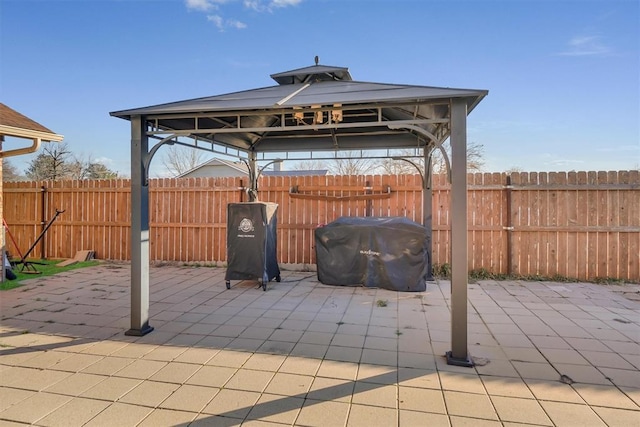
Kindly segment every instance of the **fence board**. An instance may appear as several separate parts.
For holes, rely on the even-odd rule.
[[[546,262],[542,262],[542,268],[546,270],[549,274],[549,276],[553,276],[557,275],[557,259],[556,255],[557,251],[557,243],[558,233],[554,230],[550,230],[546,232]],[[558,203],[557,198],[557,190],[548,190],[546,199],[547,205],[547,217],[546,221],[547,225],[550,229],[557,229],[557,207]],[[557,186],[561,180],[555,172],[547,173],[548,182],[553,186]]]
[[[628,271],[628,277],[640,277],[640,233],[629,233],[630,239]],[[631,201],[629,204],[629,215],[630,221],[629,226],[636,230],[640,229],[640,197],[637,193],[631,194],[630,192]],[[624,172],[625,178],[629,184],[633,184],[636,188],[640,187],[640,171],[638,170],[632,171]]]
[[[544,268],[543,266],[548,266],[550,246],[548,231],[540,231],[538,238],[538,256],[534,257],[536,264],[535,274],[539,276]],[[540,226],[547,227],[549,226],[549,191],[537,191],[538,205],[538,222]],[[549,182],[549,176],[547,172],[539,173],[538,181],[538,185],[542,187],[548,186]]]

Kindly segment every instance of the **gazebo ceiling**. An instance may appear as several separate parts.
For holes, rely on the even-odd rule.
[[[147,134],[156,138],[187,137],[247,152],[282,152],[330,150],[354,150],[408,148],[419,148],[429,144],[424,135],[441,142],[449,136],[450,128],[449,118],[452,98],[464,98],[469,112],[487,95],[487,90],[460,89],[353,81],[347,68],[317,65],[271,75],[279,85],[134,109],[112,112],[112,116],[130,120],[134,116],[144,116],[149,127]],[[417,126],[421,132],[412,131],[408,126]]]

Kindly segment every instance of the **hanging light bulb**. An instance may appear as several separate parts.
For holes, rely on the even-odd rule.
[[[323,111],[319,110],[314,112],[314,124],[321,124],[324,122],[324,118]],[[312,105],[311,108],[314,109],[318,109],[322,107],[321,105]]]
[[[340,123],[343,119],[343,113],[341,109],[341,104],[335,104],[333,105],[334,109],[331,112],[332,117],[332,121],[335,123]]]

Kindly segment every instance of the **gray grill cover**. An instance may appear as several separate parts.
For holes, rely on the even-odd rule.
[[[429,264],[428,253],[429,238],[424,227],[404,217],[341,217],[335,221],[315,230],[315,240],[318,280],[324,284],[339,285],[361,285],[399,291],[425,291]]]
[[[280,274],[277,258],[277,204],[264,202],[248,202],[246,203],[230,203],[227,207],[227,267],[225,280],[261,280],[266,283]]]

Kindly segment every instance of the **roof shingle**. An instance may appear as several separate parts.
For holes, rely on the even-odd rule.
[[[53,134],[54,132],[42,125],[18,112],[14,110],[2,103],[0,103],[0,125],[8,126],[16,128]]]

